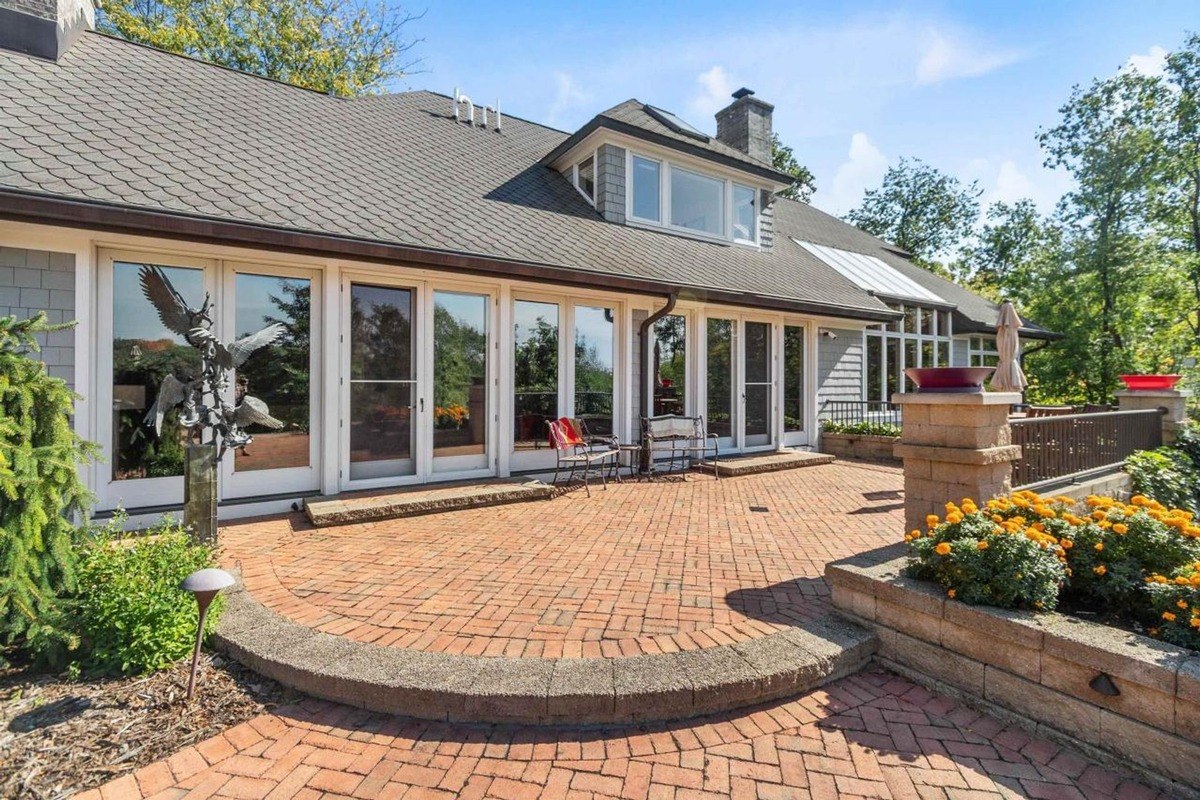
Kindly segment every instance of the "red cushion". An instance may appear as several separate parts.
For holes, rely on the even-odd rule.
[[[575,420],[565,417],[556,420],[563,441],[560,445],[565,447],[580,445],[584,444],[584,440],[580,429]]]

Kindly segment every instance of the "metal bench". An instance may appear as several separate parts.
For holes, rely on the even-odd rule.
[[[555,449],[557,458],[553,483],[557,485],[560,473],[565,469],[569,469],[566,481],[568,485],[573,481],[577,472],[581,471],[586,493],[590,498],[590,480],[594,465],[603,485],[606,489],[605,470],[612,469],[620,483],[620,472],[616,469],[619,452],[618,442],[615,436],[590,436],[581,420],[563,417],[557,420],[547,420],[550,444]]]
[[[700,464],[712,463],[714,473],[719,479],[719,472],[716,468],[719,455],[718,436],[706,432],[704,420],[702,416],[661,415],[642,418],[642,434],[647,462],[647,474],[653,475],[656,465],[656,454],[668,453],[666,473],[674,472],[677,464],[681,470],[691,468],[698,458]],[[711,462],[706,461],[711,452]]]

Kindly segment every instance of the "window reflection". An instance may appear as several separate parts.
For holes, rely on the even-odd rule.
[[[414,474],[415,464],[412,455],[414,384],[412,349],[413,292],[409,289],[352,284],[351,289],[350,352],[350,478],[355,480]]]
[[[487,324],[488,300],[487,296],[438,291],[434,296],[434,456],[480,455],[485,452],[487,416]]]
[[[255,439],[249,447],[235,452],[235,471],[247,471],[308,466],[310,459],[310,408],[311,396],[310,373],[311,285],[310,280],[238,273],[235,282],[235,330],[238,338],[259,330],[271,323],[282,323],[286,330],[284,336],[272,346],[258,350],[238,369],[235,379],[235,393],[238,400],[246,393],[265,401],[270,410],[270,414],[284,423],[284,428],[276,431],[256,425],[248,429]]]
[[[686,317],[678,315],[666,315],[653,324],[654,343],[653,358],[653,415],[684,414],[686,407]]]
[[[733,405],[732,401],[733,383],[733,321],[723,319],[708,319],[706,324],[707,342],[707,398],[706,421],[709,432],[725,439],[733,436]]]
[[[517,300],[514,305],[514,441],[516,450],[529,449],[547,446],[547,421],[558,418],[559,361],[559,306],[552,303]]]
[[[745,443],[752,446],[767,444],[771,438],[771,397],[772,393],[771,370],[771,324],[758,322],[745,322]]]
[[[804,340],[805,328],[796,326],[785,326],[784,331],[784,431],[804,431],[804,351],[805,347]]]
[[[166,412],[160,435],[143,423],[147,411],[153,404],[162,381],[169,373],[185,382],[199,375],[200,353],[163,325],[155,308],[141,291],[139,273],[141,263],[114,262],[113,269],[113,380],[112,480],[182,476],[187,432],[178,424],[178,409]],[[159,267],[190,308],[198,308],[204,300],[204,272],[199,268]]]
[[[613,417],[614,371],[614,314],[611,308],[584,306],[575,306],[575,417],[581,419],[589,433],[597,435],[610,435],[614,432]]]

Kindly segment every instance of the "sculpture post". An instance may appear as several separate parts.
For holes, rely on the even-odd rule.
[[[217,447],[215,443],[203,444],[189,444],[186,449],[184,509],[184,524],[189,527],[197,541],[209,544],[215,543],[217,538]]]

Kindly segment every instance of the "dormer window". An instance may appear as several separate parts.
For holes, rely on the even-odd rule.
[[[758,244],[759,206],[758,189],[718,175],[711,175],[669,161],[629,152],[628,162],[627,219],[634,224],[665,227],[701,237],[754,245]]]
[[[725,217],[724,204],[725,182],[673,166],[670,170],[670,225],[715,236],[725,236]]]
[[[592,155],[577,164],[574,169],[574,183],[576,187],[590,203],[595,204],[595,156]]]
[[[737,241],[751,243],[757,243],[758,211],[757,192],[754,188],[735,184],[733,188],[733,238]]]

